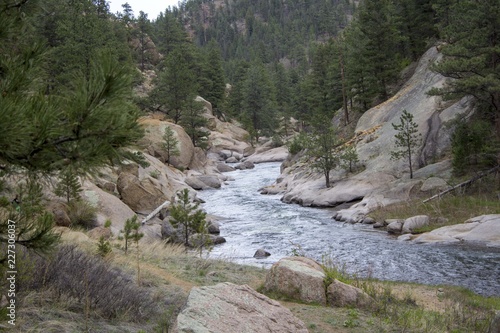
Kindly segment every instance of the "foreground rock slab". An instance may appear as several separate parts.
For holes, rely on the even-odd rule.
[[[185,309],[177,317],[177,332],[190,333],[252,333],[257,332],[264,333],[268,332],[279,333],[304,333],[308,332],[303,322],[297,318],[286,308],[276,301],[256,292],[248,286],[229,283],[222,283],[214,286],[196,287],[191,290]]]

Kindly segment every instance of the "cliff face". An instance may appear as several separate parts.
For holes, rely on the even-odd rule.
[[[348,220],[360,219],[363,215],[376,208],[390,203],[407,200],[412,192],[423,195],[437,191],[444,185],[439,179],[446,179],[450,177],[451,164],[446,155],[450,147],[450,132],[443,125],[457,115],[472,112],[465,98],[451,105],[444,105],[440,97],[428,96],[427,92],[434,87],[441,87],[446,79],[442,76],[430,70],[430,66],[442,57],[434,46],[422,56],[413,75],[395,96],[383,103],[367,111],[358,122],[353,140],[363,171],[356,173],[348,173],[343,170],[335,170],[331,172],[332,187],[326,188],[322,175],[310,171],[308,161],[300,158],[293,162],[289,162],[276,183],[268,188],[268,192],[284,192],[283,201],[290,203],[297,203],[307,206],[335,206],[345,203],[362,201],[339,212],[338,218]],[[408,163],[403,159],[396,161],[390,159],[390,152],[395,150],[395,133],[392,123],[398,123],[404,109],[412,115],[422,137],[422,143],[414,162],[414,178],[410,180]],[[432,178],[437,181],[430,185],[428,180]]]

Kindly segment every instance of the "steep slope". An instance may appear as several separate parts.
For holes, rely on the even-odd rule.
[[[309,206],[335,206],[345,203],[360,202],[340,212],[338,218],[342,220],[361,220],[364,215],[378,207],[409,199],[411,193],[424,194],[423,191],[436,190],[433,186],[422,188],[422,184],[431,176],[446,179],[450,176],[450,162],[445,158],[450,142],[450,134],[442,125],[460,113],[472,112],[465,98],[449,106],[444,107],[439,97],[428,96],[427,92],[433,87],[441,87],[445,81],[444,77],[431,71],[430,66],[442,57],[434,46],[422,56],[414,74],[397,94],[385,102],[367,111],[360,119],[356,127],[355,136],[351,142],[355,144],[359,159],[365,170],[355,174],[349,174],[342,170],[331,171],[332,186],[326,189],[322,175],[310,171],[309,162],[302,158],[286,167],[277,182],[265,190],[269,192],[284,192],[282,201]],[[414,174],[414,179],[409,179],[408,168],[404,160],[394,161],[390,159],[390,153],[394,146],[396,132],[391,124],[398,122],[403,110],[412,114],[423,139],[416,165],[418,169]]]

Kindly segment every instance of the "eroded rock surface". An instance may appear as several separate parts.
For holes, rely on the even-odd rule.
[[[269,332],[278,333],[304,333],[308,332],[303,322],[297,318],[286,308],[279,303],[255,291],[248,286],[229,283],[222,283],[214,286],[194,287],[191,291],[185,308],[178,316],[176,325],[178,333],[265,333]]]

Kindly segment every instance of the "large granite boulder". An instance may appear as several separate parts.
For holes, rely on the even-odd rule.
[[[185,308],[177,317],[176,325],[178,333],[251,333],[255,332],[264,333],[270,332],[277,333],[304,333],[308,332],[303,322],[297,318],[286,308],[279,303],[257,292],[245,285],[236,285],[229,283],[222,283],[214,286],[194,287],[190,293]]]
[[[329,306],[344,307],[366,307],[372,304],[374,300],[366,293],[362,290],[358,288],[344,283],[337,280],[333,280],[333,282],[328,286],[327,291],[327,298]]]
[[[221,186],[221,182],[219,178],[215,175],[191,175],[185,179],[186,184],[196,190],[203,190],[213,188],[220,188]]]
[[[217,163],[216,167],[219,172],[231,172],[236,170],[236,169],[227,164],[223,162],[218,162],[220,163]]]
[[[118,178],[117,185],[117,189],[123,202],[136,212],[147,213],[153,210],[167,200],[167,198],[163,192],[156,187],[150,179],[144,179],[142,182],[137,176],[127,173],[121,173]]]
[[[323,269],[319,263],[311,259],[303,257],[287,257],[280,260],[272,266],[266,277],[264,289],[271,292],[276,292],[285,296],[308,303],[316,303],[326,305],[327,302],[324,283],[325,275]]]
[[[195,153],[195,149],[190,138],[181,126],[165,121],[148,117],[143,117],[139,119],[139,123],[145,128],[145,136],[140,140],[139,145],[144,148],[150,155],[159,159],[160,161],[165,162],[167,156],[163,144],[163,137],[166,126],[170,127],[173,131],[178,143],[177,147],[179,151],[179,156],[172,157],[169,161],[175,168],[188,168],[192,162]]]
[[[114,235],[118,235],[121,229],[123,230],[125,221],[130,218],[136,215],[134,211],[116,196],[98,187],[89,180],[85,180],[82,187],[83,189],[82,198],[98,209],[97,216],[97,224],[103,226],[108,219],[112,223],[110,228]]]
[[[273,162],[283,162],[288,156],[288,150],[286,146],[281,146],[281,147],[262,149],[256,149],[255,153],[246,158],[246,160],[256,164],[258,163]]]
[[[54,202],[49,206],[48,210],[52,213],[54,217],[55,225],[63,227],[70,227],[71,225],[71,221],[67,213],[67,207],[64,203],[60,202]]]

